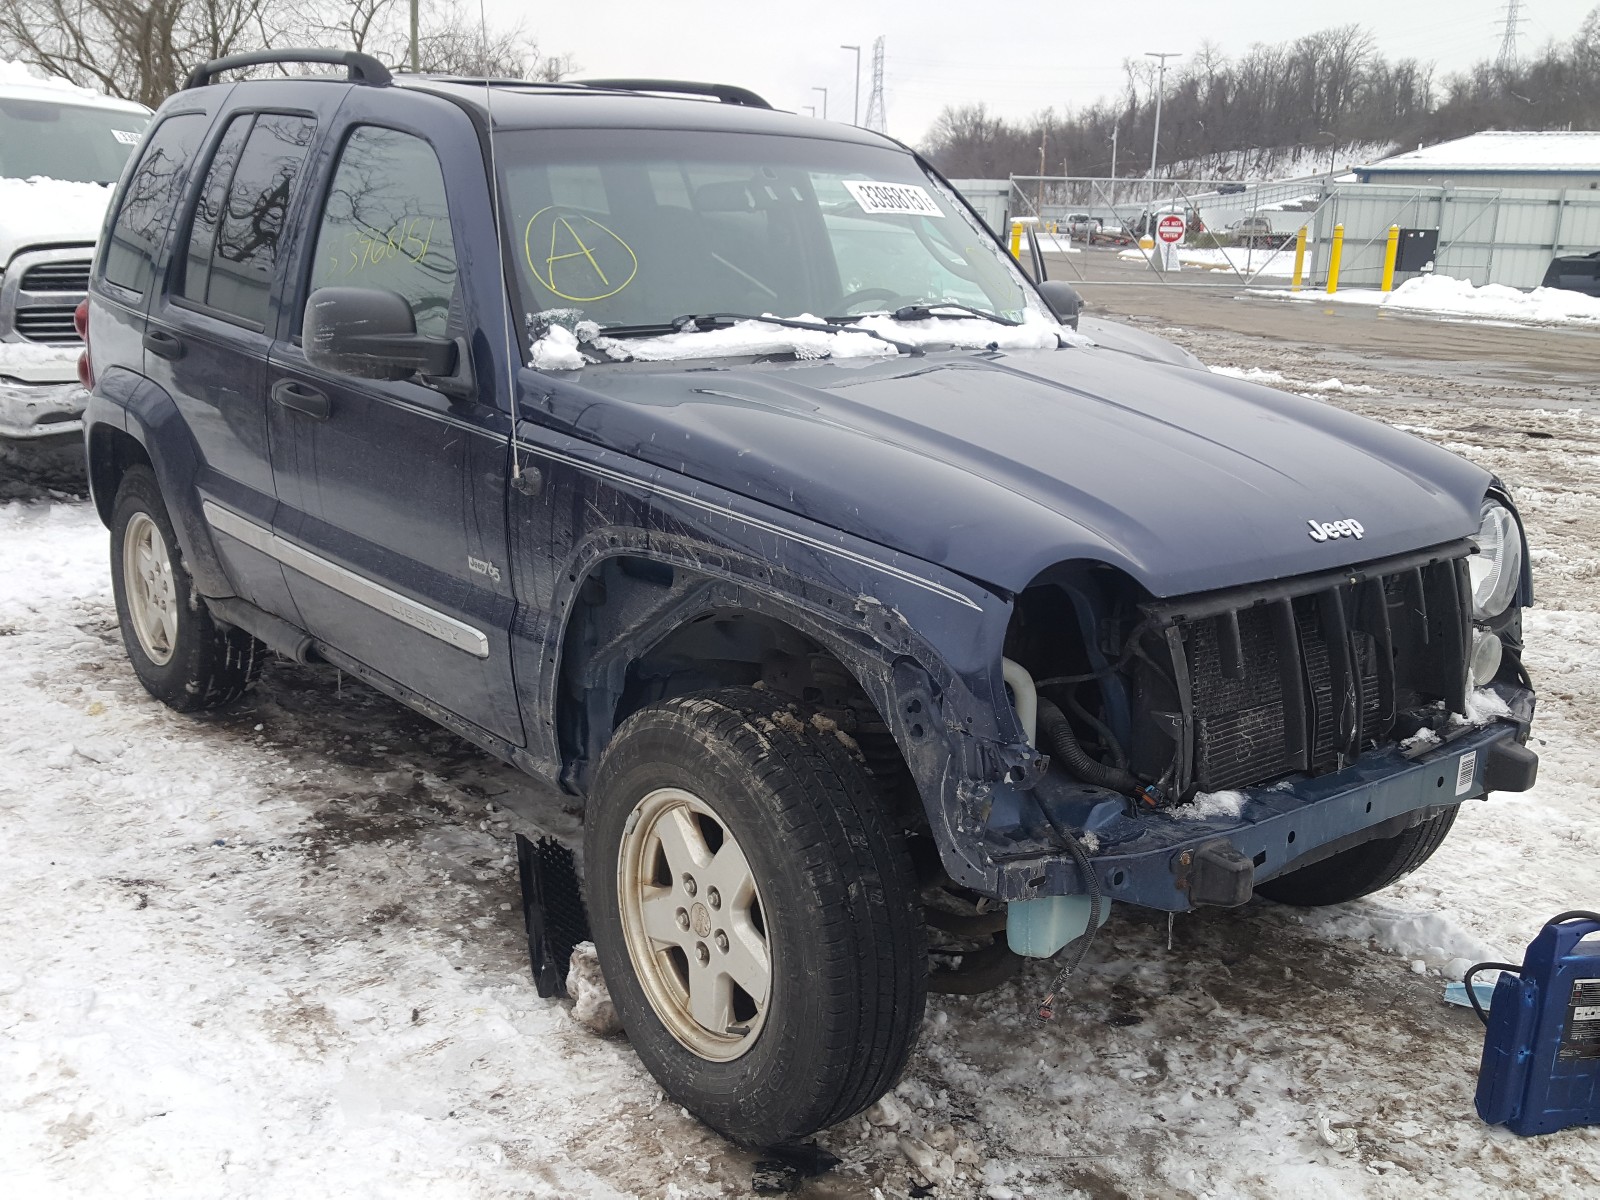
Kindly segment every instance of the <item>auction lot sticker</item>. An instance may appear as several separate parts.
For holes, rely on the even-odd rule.
[[[898,214],[937,217],[944,215],[928,192],[920,185],[856,180],[842,180],[844,185],[855,199],[863,212],[871,214]]]

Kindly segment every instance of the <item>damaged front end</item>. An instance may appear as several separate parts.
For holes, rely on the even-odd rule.
[[[1005,644],[1003,675],[1024,740],[1004,751],[989,750],[1001,772],[975,797],[969,773],[962,807],[980,824],[964,853],[945,855],[952,879],[966,888],[1012,903],[1098,892],[1103,898],[1168,911],[1246,903],[1257,885],[1375,839],[1392,838],[1468,798],[1532,787],[1538,761],[1526,744],[1535,698],[1521,661],[1520,606],[1512,602],[1491,621],[1474,612],[1473,539],[1308,576],[1172,599],[1153,599],[1122,573],[1096,564],[1068,564],[1043,576],[1017,597]],[[1491,633],[1496,653],[1482,653]]]

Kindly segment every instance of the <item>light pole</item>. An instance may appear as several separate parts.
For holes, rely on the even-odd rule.
[[[1158,152],[1161,109],[1164,89],[1164,76],[1167,58],[1180,57],[1179,52],[1146,52],[1145,56],[1155,58],[1159,60],[1155,116],[1150,173],[1151,179],[1155,176]]]
[[[410,70],[414,73],[419,73],[419,0],[410,0],[409,9],[409,48]]]
[[[828,92],[828,88],[815,86],[811,90],[822,93],[822,119],[827,120]]]
[[[861,61],[861,50],[859,45],[841,45],[840,48],[853,51],[855,55],[855,74],[853,115],[852,124],[859,125],[859,100]]]
[[[816,115],[816,109],[814,105],[803,105],[802,107],[814,118]]]

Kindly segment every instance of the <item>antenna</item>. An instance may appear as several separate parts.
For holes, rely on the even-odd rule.
[[[1506,72],[1514,71],[1518,68],[1519,54],[1520,24],[1526,19],[1521,12],[1521,0],[1507,0],[1503,25],[1504,29],[1501,44],[1496,63],[1497,68]]]
[[[872,84],[866,112],[865,127],[874,132],[887,133],[884,87],[885,38],[881,35],[873,42],[872,59]]]
[[[533,490],[524,482],[522,468],[516,445],[520,422],[517,379],[517,367],[522,362],[518,346],[517,324],[512,313],[510,287],[506,275],[506,257],[501,240],[504,228],[502,218],[500,181],[495,150],[495,128],[492,110],[492,88],[486,58],[488,42],[484,0],[479,0],[480,18],[480,32],[479,65],[484,74],[485,103],[491,186],[491,204],[499,261],[499,274],[503,313],[506,320],[506,350],[508,395],[511,424],[508,444],[511,458],[511,487],[524,494],[532,494]]]

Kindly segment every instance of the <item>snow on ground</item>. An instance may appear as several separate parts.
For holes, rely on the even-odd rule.
[[[624,1041],[597,1038],[531,989],[509,835],[513,826],[573,837],[576,812],[435,726],[330,671],[274,663],[240,709],[204,718],[179,717],[147,698],[125,664],[103,568],[106,535],[86,502],[42,493],[0,507],[0,1196],[47,1198],[100,1194],[140,1197],[725,1197],[749,1195],[752,1161],[665,1102]],[[1373,369],[1383,395],[1360,383],[1324,394],[1468,454],[1508,479],[1524,509],[1542,607],[1527,614],[1530,668],[1540,688],[1538,788],[1465,806],[1452,836],[1425,868],[1377,897],[1311,914],[1262,902],[1177,918],[1118,907],[1048,1025],[1033,1015],[1053,971],[1041,963],[985,998],[935,997],[909,1073],[889,1102],[821,1138],[845,1163],[801,1191],[808,1197],[910,1197],[916,1158],[946,1197],[1415,1197],[1569,1196],[1600,1193],[1600,1129],[1525,1140],[1480,1124],[1471,1107],[1481,1032],[1470,1012],[1441,1003],[1442,985],[1470,959],[1516,957],[1547,915],[1600,898],[1600,418],[1593,406],[1557,411],[1502,406],[1486,391],[1454,401],[1400,394],[1396,378]],[[1271,347],[1259,357],[1190,339],[1190,348],[1245,377],[1264,362],[1296,390],[1329,374],[1330,362]]]
[[[1293,270],[1294,251],[1292,245],[1287,249],[1237,247],[1207,248],[1179,246],[1179,258],[1182,266],[1215,271],[1234,271],[1245,277],[1272,276],[1291,277]],[[1119,257],[1125,260],[1151,260],[1156,252],[1133,247],[1119,251]]]
[[[1251,293],[1286,300],[1324,304],[1353,304],[1434,315],[1526,323],[1600,325],[1600,298],[1564,289],[1538,287],[1528,292],[1498,284],[1477,285],[1448,276],[1424,275],[1406,281],[1389,294],[1371,289],[1343,289],[1330,295],[1318,289],[1297,293],[1277,291]]]

